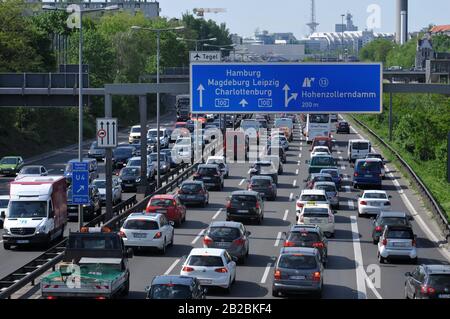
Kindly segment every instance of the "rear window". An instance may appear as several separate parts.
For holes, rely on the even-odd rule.
[[[318,146],[324,146],[328,145],[329,142],[326,140],[315,140],[313,145]]]
[[[150,206],[167,207],[175,206],[172,199],[152,199],[150,202]]]
[[[213,175],[217,174],[217,169],[215,168],[199,168],[198,173],[201,175]]]
[[[191,299],[192,295],[190,286],[168,283],[170,284],[153,285],[151,289],[151,293],[150,297],[153,299]]]
[[[331,157],[322,157],[318,156],[320,157],[313,157],[311,161],[311,166],[333,166],[334,164],[334,159]]]
[[[303,211],[303,215],[306,217],[319,217],[328,216],[328,209],[324,208],[305,208]]]
[[[256,203],[257,201],[256,197],[255,196],[247,195],[233,195],[231,199],[231,202],[234,203],[240,203],[244,202],[249,203]]]
[[[301,197],[301,201],[326,201],[326,196],[324,195],[302,195]]]
[[[386,225],[406,225],[407,223],[406,219],[405,218],[397,217],[386,217],[381,219],[381,224]]]
[[[361,163],[360,161],[355,169],[357,171],[362,171],[379,172],[381,171],[381,167],[380,162],[368,161],[362,161]]]
[[[193,183],[191,184],[183,184],[181,188],[181,189],[186,191],[197,192],[201,190],[202,188],[201,184]]]
[[[86,236],[69,236],[69,248],[74,249],[91,249],[95,250],[114,249],[119,249],[119,242],[116,238],[110,237],[104,237],[100,238],[93,236],[92,237]]]
[[[352,145],[352,149],[357,150],[365,150],[369,149],[369,143],[363,142],[356,142],[358,143],[353,143]]]
[[[198,256],[194,255],[189,258],[188,265],[193,266],[215,267],[220,267],[224,266],[222,258],[219,256]]]
[[[433,287],[443,287],[447,288],[450,287],[450,274],[436,274],[434,275],[430,275],[429,280],[429,285]]]
[[[279,268],[292,269],[312,269],[317,267],[317,262],[315,257],[314,256],[310,256],[291,254],[293,255],[282,255],[280,258],[278,266]]]
[[[334,170],[321,170],[321,172],[319,173],[329,174],[333,177],[337,177],[338,176],[338,172]]]
[[[317,185],[316,184],[315,189],[323,190],[327,192],[336,192],[336,190],[335,186],[331,185]]]
[[[252,179],[251,182],[252,185],[263,186],[269,186],[271,183],[271,181],[267,179]]]
[[[364,196],[364,198],[369,199],[386,199],[388,198],[386,194],[382,193],[366,193]]]
[[[314,181],[317,182],[321,181],[326,182],[332,182],[332,177],[326,176],[316,176],[315,178],[314,176]]]
[[[414,239],[413,232],[410,230],[404,229],[406,230],[398,229],[393,229],[389,230],[386,237],[392,239]]]
[[[124,223],[123,228],[131,230],[155,230],[159,229],[158,223],[156,221],[146,220],[129,220]]]
[[[227,240],[231,240],[229,241],[236,239],[240,237],[240,233],[239,229],[230,227],[211,227],[208,232],[207,235],[213,239],[214,240],[222,240],[220,239]]]
[[[288,238],[289,241],[296,242],[300,242],[309,243],[316,242],[320,241],[319,235],[317,233],[311,232],[291,232]]]

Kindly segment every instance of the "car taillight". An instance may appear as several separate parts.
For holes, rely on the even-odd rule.
[[[227,268],[223,267],[219,268],[217,268],[216,267],[215,272],[222,273],[226,273],[228,272]]]
[[[194,271],[194,268],[188,266],[184,266],[182,269],[182,271],[186,272],[190,272]]]
[[[235,244],[241,246],[245,244],[245,240],[241,238],[237,239],[236,239],[232,242]]]
[[[213,239],[207,236],[205,236],[203,240],[204,245],[209,245],[213,243],[214,242]]]
[[[295,243],[291,241],[287,240],[286,240],[284,244],[284,247],[294,247],[295,245]]]
[[[391,206],[391,205],[390,201],[388,201],[383,204],[386,206]]]
[[[304,216],[302,213],[299,217],[299,222],[302,223],[304,222]]]
[[[422,285],[421,288],[421,293],[430,295],[435,293],[437,291],[432,287],[424,285]]]
[[[252,190],[253,189],[252,185],[248,185],[248,190]]]
[[[375,229],[376,230],[374,231],[381,232],[383,228],[381,227],[383,226],[376,226]]]
[[[387,244],[387,239],[383,239],[382,244],[384,246],[388,245]]]
[[[46,299],[49,300],[53,300],[58,299],[54,296],[47,296]]]
[[[323,242],[316,242],[315,244],[314,242],[312,246],[315,248],[324,248],[324,246]]]
[[[412,241],[412,246],[416,247],[414,246],[416,246],[416,241],[414,238]]]
[[[157,232],[154,237],[154,239],[156,239],[161,238],[162,234],[161,232]]]
[[[228,201],[226,205],[226,208],[231,208],[231,201]]]
[[[274,273],[274,280],[281,280],[281,275],[282,275],[280,270],[276,269]]]
[[[97,300],[104,300],[107,298],[103,296],[98,296],[94,298]]]
[[[320,281],[321,277],[321,273],[319,272],[314,272],[313,275],[313,281]]]
[[[178,194],[183,194],[184,193],[182,189],[179,189],[178,192]]]
[[[194,172],[193,177],[198,177],[201,175],[199,173],[195,173]]]
[[[358,173],[354,173],[354,176],[357,177],[358,175]]]
[[[123,238],[127,238],[127,237],[125,233],[126,232],[120,231],[119,231],[118,235]]]
[[[298,208],[303,208],[304,204],[299,202],[296,203],[296,204]]]
[[[362,201],[361,200],[360,205],[367,205],[367,202],[366,201]]]
[[[260,206],[258,202],[257,201],[255,208],[258,209],[260,208]]]

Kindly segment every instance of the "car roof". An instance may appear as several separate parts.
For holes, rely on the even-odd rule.
[[[213,159],[216,160],[225,160],[224,156],[209,156],[207,160]]]
[[[223,227],[240,228],[242,224],[243,223],[231,221],[213,221],[215,222],[210,222],[212,223],[208,226],[211,227]]]
[[[323,171],[334,171],[338,172],[340,170],[337,168],[325,168],[321,169],[321,173]],[[329,173],[324,173],[327,174]]]
[[[40,168],[44,166],[41,165],[26,165],[22,167],[22,169],[25,168]]]
[[[190,253],[189,255],[202,255],[217,256],[221,256],[224,254],[225,250],[226,249],[210,248],[193,248]]]
[[[368,162],[374,161],[375,162],[381,162],[383,161],[379,158],[364,158],[366,159],[362,159]]]
[[[136,156],[134,157],[129,158],[129,162],[131,160],[141,160],[141,157]]]
[[[396,217],[405,218],[409,215],[407,213],[403,212],[384,211],[383,211],[382,211],[379,213],[380,217]]]
[[[0,198],[1,200],[10,199],[10,196],[8,195],[0,195]]]
[[[241,191],[235,191],[231,193],[232,197],[234,195],[249,195],[256,196],[260,193],[259,192],[243,190],[239,190]]]
[[[386,228],[389,229],[408,229],[412,231],[412,226],[404,225],[386,225]]]
[[[316,248],[304,247],[283,247],[280,252],[280,255],[285,254],[301,254],[313,256],[318,254],[318,250]]]
[[[255,161],[254,165],[255,163],[255,165],[268,164],[272,164],[272,162],[268,160],[257,160],[259,161]]]
[[[273,181],[273,178],[271,176],[263,175],[255,175],[250,179],[260,179],[269,180]]]
[[[157,275],[159,276],[155,276],[152,282],[152,285],[167,284],[173,284],[190,286],[194,281],[195,283],[195,279],[196,278],[187,276],[171,275]]]
[[[216,168],[219,166],[216,164],[202,164],[198,165],[198,168]]]
[[[442,265],[435,264],[431,265],[422,265],[428,274],[450,274],[450,265]]]
[[[181,186],[185,184],[204,184],[204,182],[199,180],[186,180],[188,181],[184,181],[181,185]]]
[[[138,213],[133,213],[128,216],[127,219],[127,220],[132,219],[130,220],[143,219],[149,220],[156,221],[163,215],[159,213],[152,213],[140,212],[136,212]]]
[[[332,179],[332,175],[328,173],[313,173],[312,172],[311,177],[331,177]]]
[[[325,195],[325,191],[323,190],[307,189],[303,189],[301,193],[301,195]]]
[[[364,190],[363,194],[368,193],[376,193],[381,194],[379,193],[383,194],[387,194],[387,192],[382,190]]]

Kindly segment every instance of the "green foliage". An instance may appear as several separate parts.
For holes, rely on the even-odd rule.
[[[415,60],[417,43],[418,38],[413,38],[403,45],[396,45],[394,50],[390,51],[386,59],[386,64],[388,67],[393,66],[401,66],[406,69],[412,68],[415,64]]]
[[[384,39],[376,39],[361,49],[360,54],[360,60],[365,61],[373,61],[386,63],[387,58],[389,53],[393,51],[396,46],[392,41]]]
[[[432,41],[433,39],[433,46],[435,51],[438,52],[450,52],[450,36],[442,34],[438,35],[433,36]]]

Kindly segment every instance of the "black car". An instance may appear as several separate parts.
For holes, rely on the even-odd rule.
[[[224,179],[223,175],[220,170],[219,166],[216,164],[202,164],[198,166],[197,171],[193,176],[194,181],[203,181],[203,182],[207,188],[211,187],[216,189],[220,191],[224,188]]]
[[[123,192],[124,191],[132,190],[136,191],[137,190],[137,186],[140,185],[141,181],[141,169],[138,167],[123,167],[119,174],[119,177]]]
[[[450,299],[450,265],[418,265],[412,273],[408,272],[406,273],[405,288],[404,290],[406,299]]]
[[[112,164],[114,169],[118,169],[122,168],[125,165],[129,158],[135,156],[135,148],[132,146],[122,146],[115,148],[113,151]]]
[[[337,124],[336,125],[336,132],[339,133],[343,133],[350,134],[350,127],[349,123],[345,121],[342,121]]]
[[[264,202],[261,196],[258,192],[250,191],[234,191],[228,199],[228,202],[226,206],[227,212],[226,220],[231,221],[248,220],[255,221],[259,224],[261,224],[264,218]]]
[[[285,164],[287,161],[287,157],[286,153],[282,147],[272,146],[268,148],[267,156],[268,155],[278,155],[280,159],[281,162]]]
[[[204,207],[208,206],[209,200],[209,194],[207,189],[203,182],[204,181],[186,181],[181,184],[180,190],[179,188],[178,193],[178,197],[183,205],[190,204],[200,204]]]
[[[89,187],[89,203],[82,206],[83,210],[83,221],[87,222],[93,219],[101,214],[102,207],[101,206],[101,197],[98,189],[95,185],[91,184]],[[80,206],[76,204],[72,204],[72,185],[67,188],[67,206],[68,218],[73,221],[78,220],[78,208]]]
[[[372,239],[374,244],[378,244],[379,239],[383,232],[385,226],[390,225],[408,226],[411,227],[410,221],[412,217],[406,213],[402,212],[382,211],[373,219]]]
[[[248,190],[259,192],[263,197],[264,198],[272,201],[276,200],[277,196],[277,187],[272,178],[273,177],[261,175],[255,175],[249,180],[248,185]]]
[[[328,254],[328,241],[326,237],[321,230],[319,226],[315,225],[293,225],[288,233],[283,233],[285,240],[284,247],[304,247],[317,248],[321,254],[322,263],[325,266],[327,262]]]
[[[263,176],[270,176],[276,185],[277,183],[278,185],[278,171],[273,162],[269,161],[256,161],[250,168],[250,178],[251,178],[258,175]]]
[[[147,299],[206,299],[206,289],[201,286],[199,280],[194,277],[183,276],[167,275],[160,275],[162,276],[157,276],[152,280],[151,286],[146,288],[147,295]]]

